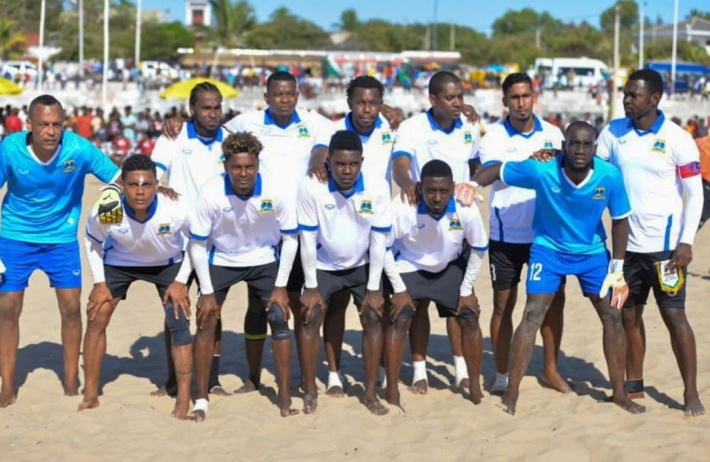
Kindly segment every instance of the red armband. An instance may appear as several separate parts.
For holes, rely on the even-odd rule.
[[[691,162],[691,163],[679,166],[677,169],[680,177],[683,179],[689,178],[698,175],[700,175],[701,171],[700,164],[699,162]]]

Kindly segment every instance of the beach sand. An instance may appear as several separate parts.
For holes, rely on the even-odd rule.
[[[474,406],[458,391],[452,390],[453,366],[443,320],[437,319],[432,306],[432,337],[429,350],[430,390],[427,396],[414,396],[404,389],[413,376],[407,352],[402,373],[402,402],[406,415],[394,407],[386,417],[373,417],[361,403],[363,376],[359,323],[354,308],[349,308],[343,360],[347,397],[338,400],[321,394],[316,414],[281,418],[275,403],[274,365],[268,342],[264,357],[263,388],[259,393],[211,398],[211,408],[205,423],[181,422],[170,417],[173,399],[149,395],[166,377],[162,334],[163,312],[154,287],[137,282],[117,310],[108,329],[108,347],[102,373],[103,393],[100,408],[77,413],[80,397],[63,397],[60,379],[62,370],[59,316],[54,295],[44,274],[35,273],[25,296],[16,382],[19,389],[17,403],[0,411],[0,461],[69,460],[76,461],[247,460],[484,460],[488,462],[513,460],[666,461],[710,460],[710,417],[686,418],[682,412],[683,387],[665,328],[653,301],[648,305],[645,317],[648,341],[645,369],[646,398],[641,401],[648,408],[645,415],[631,415],[602,400],[611,393],[602,351],[601,326],[590,303],[582,297],[576,279],[569,278],[560,366],[561,373],[575,384],[576,393],[564,396],[540,385],[536,377],[541,373],[541,344],[539,336],[530,368],[522,384],[517,416],[509,416],[496,407],[501,399],[486,393],[482,405]],[[704,228],[695,241],[695,259],[689,267],[688,316],[696,334],[698,348],[698,385],[702,401],[710,406],[710,311],[706,311],[710,297],[710,279],[706,276],[710,262],[710,231]],[[225,332],[222,351],[221,382],[229,392],[239,387],[247,371],[243,351],[243,318],[246,297],[244,284],[231,291],[222,313]],[[486,385],[494,374],[488,325],[492,309],[489,273],[484,269],[474,286],[482,307],[481,324],[485,341],[483,371]],[[294,347],[292,385],[295,407],[301,408],[302,396],[298,390],[299,375]],[[88,178],[84,216],[97,195],[98,181]],[[82,301],[84,306],[92,285],[89,269],[85,263]],[[520,297],[514,318],[515,325],[519,321],[524,299]],[[319,379],[326,379],[325,363],[319,367]]]

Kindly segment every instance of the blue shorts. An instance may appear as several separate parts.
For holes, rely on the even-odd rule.
[[[548,248],[533,244],[528,265],[526,288],[528,294],[552,294],[556,293],[563,278],[567,275],[572,275],[578,278],[582,291],[585,296],[599,293],[608,271],[609,257],[608,252],[586,255],[569,254],[558,252]]]
[[[28,282],[34,270],[41,270],[49,277],[50,286],[59,289],[68,289],[81,288],[82,284],[81,263],[79,245],[77,240],[70,243],[54,244],[44,244],[23,242],[4,238],[0,238],[0,257],[7,269],[0,283],[0,292],[13,292],[22,291],[28,286]]]

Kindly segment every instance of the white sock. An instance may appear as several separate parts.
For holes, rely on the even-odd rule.
[[[343,388],[340,371],[336,371],[330,371],[329,370],[327,390],[333,387],[338,387]]]
[[[502,373],[496,372],[496,380],[495,378],[496,383],[499,382],[503,382],[507,383],[508,379],[508,372]]]
[[[413,378],[413,384],[423,379],[428,385],[428,380],[426,366],[426,361],[414,361],[413,364],[414,373]]]
[[[467,367],[465,360],[463,356],[453,356],[455,368],[455,382],[456,386],[459,386],[462,380],[469,378]]]
[[[385,367],[381,366],[379,368],[378,378],[379,386],[382,388],[386,388],[387,384],[386,370]]]

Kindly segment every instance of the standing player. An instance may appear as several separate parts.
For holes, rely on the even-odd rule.
[[[554,161],[545,163],[533,159],[492,165],[477,172],[473,179],[482,185],[488,185],[499,179],[507,184],[536,190],[533,226],[535,237],[531,248],[527,274],[527,299],[522,319],[513,336],[509,383],[502,400],[503,410],[515,415],[520,385],[532,355],[536,334],[564,276],[575,275],[579,280],[583,294],[589,298],[595,308],[603,326],[603,347],[613,391],[613,403],[632,413],[644,412],[645,408],[634,403],[627,396],[624,386],[624,361],[626,345],[620,311],[628,292],[622,271],[628,236],[628,217],[631,211],[622,178],[617,169],[603,162],[594,162],[596,130],[585,122],[574,122],[565,133],[564,151],[556,155]],[[609,260],[602,217],[607,207],[612,218],[612,261]],[[611,300],[608,294],[613,289]]]
[[[63,132],[64,111],[59,101],[50,95],[42,95],[31,101],[27,123],[28,131],[7,136],[0,145],[0,186],[8,184],[2,207],[2,228],[0,232],[0,315],[0,370],[2,377],[2,387],[0,391],[0,407],[6,407],[16,400],[13,386],[19,338],[19,319],[23,304],[24,291],[35,268],[44,271],[55,289],[61,316],[61,334],[64,351],[64,394],[78,395],[78,366],[82,327],[80,307],[81,269],[77,230],[80,219],[85,176],[91,173],[104,182],[109,182],[118,176],[118,169],[111,160],[88,141],[70,132]]]
[[[188,210],[192,210],[197,202],[199,188],[210,179],[224,171],[221,146],[225,131],[221,128],[222,116],[222,97],[217,87],[206,81],[194,86],[190,94],[189,107],[192,118],[185,123],[175,139],[162,136],[157,141],[151,157],[156,164],[159,179],[166,172],[169,186],[184,198],[183,204]],[[219,376],[222,322],[218,321],[216,330],[215,343],[210,371],[209,392],[223,396],[228,394],[219,383]],[[165,325],[165,337],[169,375],[165,386],[155,393],[159,395],[166,393],[174,395],[176,391],[176,376],[172,367],[173,363],[170,357],[170,329]]]
[[[199,421],[203,421],[208,410],[208,378],[216,325],[221,309],[230,287],[241,281],[247,282],[260,302],[258,307],[249,306],[245,318],[245,333],[261,328],[261,322],[268,322],[271,328],[273,348],[277,370],[278,404],[283,418],[299,412],[292,408],[289,385],[291,368],[291,335],[288,327],[289,305],[286,285],[298,247],[295,197],[287,195],[281,185],[259,174],[259,158],[262,145],[252,133],[241,132],[229,135],[222,144],[225,173],[209,181],[202,187],[190,227],[191,241],[189,250],[200,284],[201,295],[197,305],[198,332],[194,341],[197,385],[197,398],[192,416]],[[280,263],[277,247],[282,242]],[[248,325],[255,320],[259,323],[256,327]]]
[[[391,240],[395,240],[392,249],[387,251],[386,272],[393,288],[386,338],[387,400],[390,404],[400,406],[398,379],[406,338],[418,300],[427,299],[435,302],[441,317],[454,318],[461,328],[463,353],[468,370],[473,374],[469,387],[469,398],[475,405],[481,402],[482,394],[479,380],[482,356],[482,338],[478,320],[480,312],[478,301],[473,291],[473,284],[483,262],[488,238],[477,207],[460,207],[453,198],[454,184],[450,167],[442,160],[432,160],[422,167],[421,180],[416,189],[419,205],[414,207],[404,202],[401,197],[393,201]],[[467,262],[460,252],[465,239],[471,248]]]
[[[469,182],[475,166],[480,138],[480,125],[467,123],[462,114],[464,103],[464,90],[461,80],[450,72],[441,71],[436,73],[429,82],[429,100],[432,107],[426,112],[406,120],[398,130],[392,155],[393,159],[392,173],[394,181],[401,189],[401,194],[411,206],[417,204],[416,184],[419,180],[421,167],[429,161],[435,159],[443,160],[452,168],[454,182],[462,187]],[[426,367],[426,354],[430,332],[430,323],[427,309],[429,301],[423,298],[417,310],[410,329],[410,342],[414,367],[414,375],[413,384],[410,390],[418,394],[426,394],[428,387]],[[468,375],[462,350],[460,326],[454,318],[447,318],[447,330],[451,344],[456,372],[456,386],[468,387]]]
[[[532,224],[535,207],[535,190],[510,186],[498,181],[491,186],[489,231],[491,237],[489,254],[491,279],[494,293],[493,302],[494,309],[490,323],[491,339],[496,367],[496,377],[490,391],[494,393],[503,393],[507,387],[510,343],[513,331],[512,314],[517,300],[518,286],[523,265],[527,264],[534,235]],[[509,114],[501,123],[491,125],[481,143],[480,159],[483,166],[509,161],[519,161],[527,159],[532,153],[541,149],[559,149],[562,145],[562,133],[557,127],[537,118],[533,113],[534,95],[530,77],[523,73],[514,73],[507,76],[502,85],[503,95],[502,101]],[[563,394],[572,391],[557,369],[557,358],[561,342],[564,299],[564,284],[557,293],[542,324],[541,331],[544,349],[544,368],[541,380]]]
[[[626,118],[613,120],[600,134],[597,155],[618,167],[624,179],[631,206],[629,246],[625,261],[624,274],[630,286],[630,295],[624,310],[624,325],[628,341],[627,366],[627,391],[633,396],[643,396],[643,363],[645,352],[645,332],[642,315],[651,288],[669,334],[684,384],[684,413],[689,416],[704,415],[704,408],[699,399],[696,382],[697,366],[695,338],[685,313],[686,290],[685,283],[686,266],[692,261],[692,246],[702,212],[703,198],[698,149],[689,134],[666,118],[658,108],[663,92],[663,79],[656,71],[644,69],[631,73],[625,86],[623,101]],[[684,208],[683,193],[688,196]]]
[[[373,414],[384,415],[389,411],[379,401],[376,394],[377,374],[383,346],[381,319],[384,300],[380,291],[380,281],[383,269],[387,235],[391,227],[389,185],[381,178],[368,178],[361,173],[362,157],[362,144],[359,136],[351,131],[338,131],[331,137],[328,161],[330,177],[326,185],[314,178],[308,178],[302,183],[298,196],[298,218],[300,230],[302,261],[305,278],[300,317],[304,324],[298,333],[301,337],[299,348],[304,390],[304,412],[309,414],[315,412],[317,405],[316,375],[319,351],[319,331],[332,294],[347,288],[354,297],[363,329],[363,353],[366,377],[364,403]]]
[[[165,322],[171,333],[171,355],[178,378],[176,403],[172,415],[181,420],[187,419],[190,403],[190,387],[192,364],[192,338],[189,325],[190,303],[186,284],[191,271],[190,260],[182,256],[189,231],[188,208],[183,200],[157,199],[158,183],[155,164],[150,158],[143,156],[131,156],[124,162],[121,174],[124,192],[124,216],[119,224],[101,225],[96,209],[88,219],[85,240],[87,255],[94,281],[87,308],[88,325],[84,339],[84,370],[85,382],[83,402],[79,406],[79,410],[99,407],[99,384],[101,368],[106,349],[106,329],[119,302],[124,298],[131,283],[138,280],[154,283],[163,304],[165,312]]]

